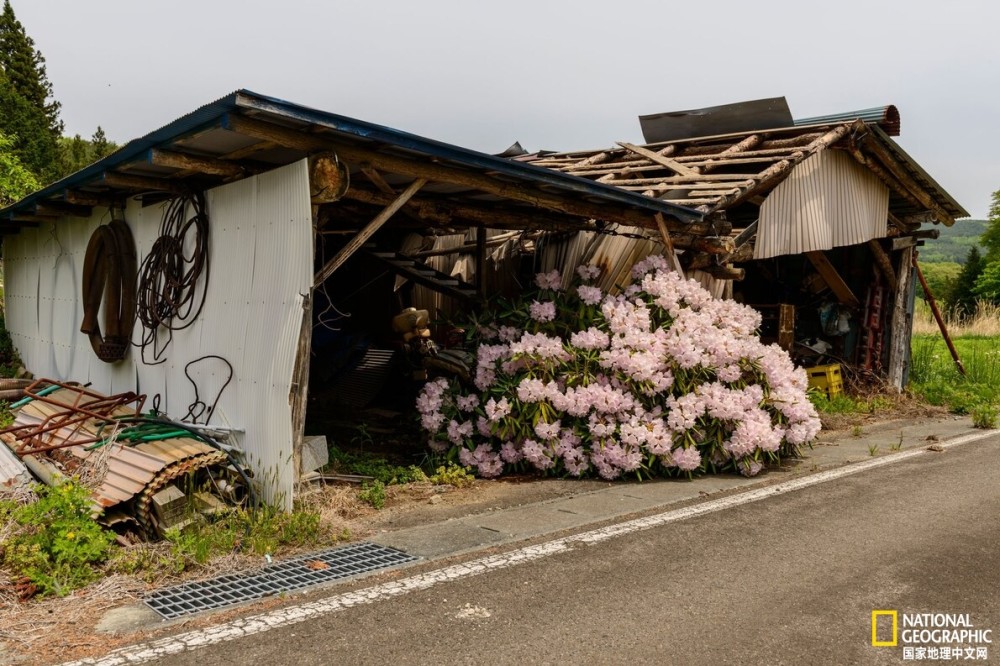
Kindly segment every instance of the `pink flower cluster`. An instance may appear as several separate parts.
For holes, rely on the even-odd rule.
[[[537,275],[536,284],[556,300],[530,301],[520,320],[495,322],[491,332],[500,342],[479,344],[474,391],[441,378],[426,384],[416,403],[434,450],[457,448],[460,461],[485,477],[496,477],[508,468],[530,468],[551,473],[579,476],[595,473],[608,480],[630,473],[688,474],[709,469],[732,469],[748,475],[759,473],[764,464],[814,439],[821,424],[806,394],[807,377],[778,346],[764,346],[756,335],[761,316],[750,308],[731,301],[715,300],[696,282],[669,271],[664,258],[653,255],[634,266],[633,283],[622,295],[612,296],[587,283],[563,292],[560,271]],[[589,313],[561,328],[549,328],[562,313]],[[582,266],[576,272],[585,283],[601,273],[596,267]]]

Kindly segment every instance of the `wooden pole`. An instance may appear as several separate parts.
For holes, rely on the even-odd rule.
[[[919,280],[943,337],[960,374],[966,377],[967,373],[948,332],[945,323],[930,289],[924,277],[917,261],[917,254],[914,250],[913,255],[913,265]]]
[[[419,178],[414,181],[390,204],[353,238],[333,257],[325,264],[315,276],[314,285],[320,286],[356,251],[379,229],[421,188],[427,183],[427,179]]]
[[[913,278],[912,259],[913,248],[907,248],[900,253],[898,276],[895,270],[892,275],[893,307],[891,315],[889,347],[889,355],[886,376],[889,385],[898,391],[902,391],[906,368],[910,355],[910,343],[912,328],[912,314],[909,308],[909,293]],[[892,270],[891,262],[886,256],[886,261]],[[869,241],[878,246],[878,241]]]
[[[665,251],[669,260],[675,271],[679,274],[681,278],[685,277],[684,271],[676,254],[674,248],[671,238],[663,217],[661,213],[656,213],[655,217],[659,231],[665,247]]]

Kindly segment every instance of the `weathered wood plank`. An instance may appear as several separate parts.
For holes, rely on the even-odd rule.
[[[876,265],[891,288],[895,290],[897,286],[897,277],[890,258],[883,248],[878,240],[873,239],[868,241],[868,245],[874,257]],[[895,251],[895,241],[899,239],[893,239],[893,248]]]
[[[409,185],[402,193],[341,249],[317,272],[314,282],[314,286],[320,286],[379,229],[418,191],[429,181],[419,177]]]
[[[618,144],[632,152],[642,156],[655,163],[670,169],[680,175],[686,175],[691,176],[697,173],[692,169],[670,158],[637,145],[625,142],[618,142]]]
[[[153,148],[148,152],[148,162],[154,165],[181,169],[214,176],[220,176],[226,178],[238,178],[249,174],[245,168],[233,163],[221,160]]]
[[[344,159],[359,166],[371,166],[386,172],[466,187],[509,199],[572,215],[653,229],[652,217],[648,212],[617,204],[597,204],[572,196],[562,196],[525,187],[522,183],[505,182],[478,173],[429,162],[418,162],[407,158],[376,152],[363,148],[341,144],[330,138],[311,135],[235,114],[228,116],[228,126],[231,130],[308,152],[326,149],[333,149]],[[699,223],[688,223],[668,217],[669,228],[692,233],[706,233],[709,226]],[[719,229],[720,233],[726,233],[727,229]]]
[[[860,302],[826,256],[821,250],[804,253],[841,303],[856,309],[860,307]]]

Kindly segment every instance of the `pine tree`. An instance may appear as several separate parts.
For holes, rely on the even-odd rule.
[[[977,247],[973,246],[969,251],[964,265],[947,300],[950,308],[963,317],[971,315],[975,313],[979,296],[976,292],[976,283],[986,266],[986,261],[981,255]]]
[[[44,113],[54,139],[60,137],[63,130],[63,124],[59,117],[60,103],[54,99],[53,88],[47,77],[45,59],[39,50],[35,48],[33,39],[27,35],[22,24],[17,19],[9,0],[5,0],[2,14],[0,14],[0,65],[4,70],[8,79],[16,92]]]
[[[0,17],[0,100],[0,131],[14,140],[13,151],[21,163],[45,180],[53,175],[57,153],[57,143],[63,128],[59,116],[60,104],[52,98],[52,85],[47,78],[44,58],[15,16],[9,0],[5,0]]]
[[[113,143],[109,142],[102,127],[98,126],[91,139],[92,155],[95,161],[109,154],[115,148]]]

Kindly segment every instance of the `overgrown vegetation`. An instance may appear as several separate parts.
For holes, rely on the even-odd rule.
[[[90,490],[73,481],[68,481],[55,488],[40,485],[34,489],[39,499],[35,502],[19,506],[12,502],[0,503],[0,520],[13,532],[5,540],[3,546],[3,564],[18,578],[22,579],[38,593],[64,595],[95,580],[100,575],[98,566],[108,558],[114,538],[94,521]]]
[[[333,445],[330,449],[330,461],[328,470],[334,473],[368,476],[384,485],[402,484],[426,481],[427,477],[423,470],[415,465],[403,466],[390,463],[385,457],[372,453],[350,452]]]
[[[931,404],[946,406],[954,413],[964,414],[987,408],[995,410],[1000,401],[1000,337],[986,336],[971,336],[955,337],[954,342],[967,373],[964,377],[957,369],[941,336],[915,335],[912,341],[911,390]]]
[[[825,392],[816,390],[809,390],[809,397],[818,412],[826,414],[875,414],[889,410],[894,406],[891,399],[884,395],[856,396],[845,393],[836,394],[832,397],[828,397]]]

